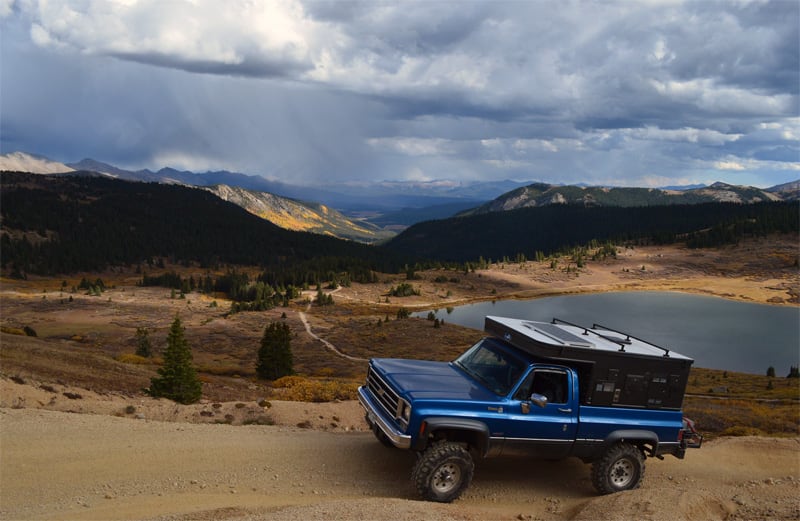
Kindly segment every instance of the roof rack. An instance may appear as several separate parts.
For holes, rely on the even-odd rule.
[[[592,329],[560,319],[554,317],[551,323],[554,324],[560,323],[575,327],[584,330],[583,335],[587,336],[591,333],[597,336],[620,346],[619,352],[625,352],[625,346],[631,344],[630,337],[624,340],[619,338],[600,334]],[[597,327],[596,323],[593,327]]]
[[[591,327],[601,329],[621,334],[626,336],[626,341],[629,345],[632,339],[648,344],[663,351],[664,351],[664,357],[669,357],[670,350],[661,346],[652,343],[636,337],[627,333],[605,326],[596,323]],[[624,352],[624,348],[620,350]],[[604,338],[609,338],[607,337],[604,336]]]
[[[589,328],[560,319],[554,317],[552,321],[553,324],[561,323],[584,330],[584,335],[591,333],[599,337],[614,343],[620,346],[619,352],[625,352],[625,345],[632,345],[632,339],[647,344],[664,351],[664,357],[669,357],[670,350],[660,346],[636,337],[630,334],[605,326],[595,323]],[[620,334],[625,335],[626,339],[601,334],[594,329],[600,329]]]

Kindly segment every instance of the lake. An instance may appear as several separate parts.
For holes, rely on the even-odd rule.
[[[694,366],[766,375],[767,367],[774,366],[777,376],[787,376],[791,366],[800,366],[800,308],[793,306],[774,306],[732,301],[720,298],[668,292],[611,292],[605,293],[561,296],[530,300],[511,300],[477,303],[453,308],[436,310],[436,316],[446,322],[483,330],[485,315],[492,315],[539,321],[549,321],[554,317],[585,326],[591,326],[596,323],[622,331],[693,358]],[[428,311],[412,314],[418,317],[427,317]]]

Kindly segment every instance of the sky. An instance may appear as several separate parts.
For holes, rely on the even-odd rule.
[[[296,184],[312,185],[390,180],[464,182],[510,180],[567,184],[655,187],[720,182],[767,187],[800,179],[800,1],[752,1],[602,0],[457,1],[159,0],[0,0],[0,153],[22,151],[69,163],[88,157],[130,169],[172,167],[200,172],[225,169]]]

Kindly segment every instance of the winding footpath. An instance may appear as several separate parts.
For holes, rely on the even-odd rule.
[[[350,356],[340,351],[331,343],[315,334],[312,330],[306,314],[307,313],[301,311],[297,313],[304,326],[306,331],[311,337],[320,342],[333,353],[343,358],[353,361],[362,362],[368,360],[363,358]],[[306,310],[310,309],[310,302]]]

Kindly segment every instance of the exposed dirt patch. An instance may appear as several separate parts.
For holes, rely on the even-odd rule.
[[[0,515],[3,519],[295,520],[359,519],[392,520],[430,519],[439,520],[653,520],[702,519],[706,520],[799,519],[800,465],[798,439],[730,438],[718,440],[690,453],[686,459],[648,460],[647,475],[641,489],[610,496],[597,496],[591,486],[588,466],[577,460],[551,461],[492,459],[479,462],[472,486],[459,501],[446,506],[417,501],[409,477],[414,455],[382,447],[369,432],[332,432],[281,425],[267,426],[201,425],[5,407],[0,409],[0,485],[2,492]],[[346,416],[349,403],[328,408],[328,413]],[[290,408],[274,415],[294,414]]]

